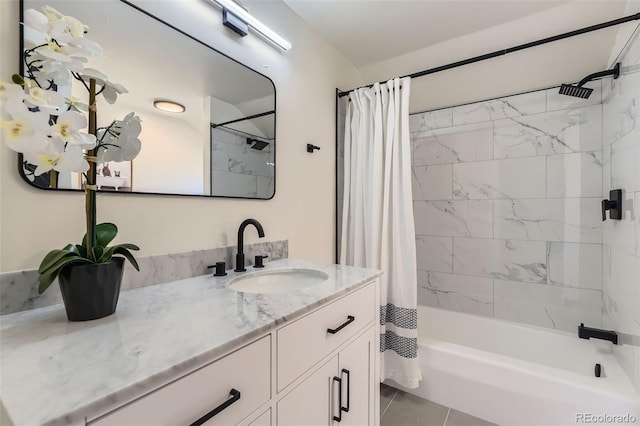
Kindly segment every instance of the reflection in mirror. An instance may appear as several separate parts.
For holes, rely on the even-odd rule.
[[[117,104],[111,105],[100,98],[97,106],[99,127],[133,110],[142,119],[141,152],[132,162],[99,164],[98,185],[101,191],[218,196],[269,199],[275,194],[275,89],[271,80],[120,0],[23,0],[23,10],[50,5],[65,15],[73,16],[88,26],[89,36],[103,47],[104,55],[87,65],[105,72],[111,81],[122,84],[130,92],[119,96]],[[74,173],[33,176],[34,166],[23,163],[20,172],[33,186],[50,189],[82,189],[83,177]],[[168,100],[184,106],[184,113],[168,112],[154,107],[155,100]],[[71,79],[71,86],[57,88],[65,96],[86,97],[78,82]],[[42,41],[43,35],[26,31],[22,34],[25,40]]]

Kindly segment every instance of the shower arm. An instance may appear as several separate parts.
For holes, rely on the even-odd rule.
[[[613,78],[616,79],[620,76],[620,63],[616,63],[613,69],[594,73],[587,76],[580,81],[577,86],[581,87],[588,82],[597,78],[613,75]]]

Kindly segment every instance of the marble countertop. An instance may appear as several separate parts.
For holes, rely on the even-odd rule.
[[[14,425],[41,425],[83,424],[86,417],[93,417],[116,404],[126,402],[215,359],[237,346],[250,341],[280,324],[297,317],[377,277],[380,273],[374,270],[285,259],[267,263],[265,270],[292,267],[312,268],[327,273],[330,278],[321,284],[301,290],[284,293],[258,294],[239,293],[227,288],[228,281],[239,274],[232,271],[225,277],[200,276],[121,292],[116,314],[102,319],[86,322],[68,322],[63,305],[58,305],[0,316],[0,401]]]

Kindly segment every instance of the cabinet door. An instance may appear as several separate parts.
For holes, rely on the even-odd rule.
[[[349,411],[342,411],[342,420],[338,426],[354,426],[373,425],[375,420],[374,403],[375,387],[379,385],[374,383],[376,363],[374,358],[378,353],[376,346],[376,326],[372,328],[339,353],[339,374],[342,379],[342,398],[341,407]],[[338,425],[337,421],[334,425]]]
[[[338,370],[338,357],[335,356],[277,403],[277,426],[329,426],[334,414],[338,414],[339,407],[337,399],[338,389],[338,383],[333,380]]]

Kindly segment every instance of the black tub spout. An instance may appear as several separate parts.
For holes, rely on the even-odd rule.
[[[579,338],[586,339],[595,338],[609,341],[617,345],[618,343],[618,336],[616,332],[612,330],[605,330],[594,328],[589,327],[585,327],[582,322],[578,328],[578,332]]]

